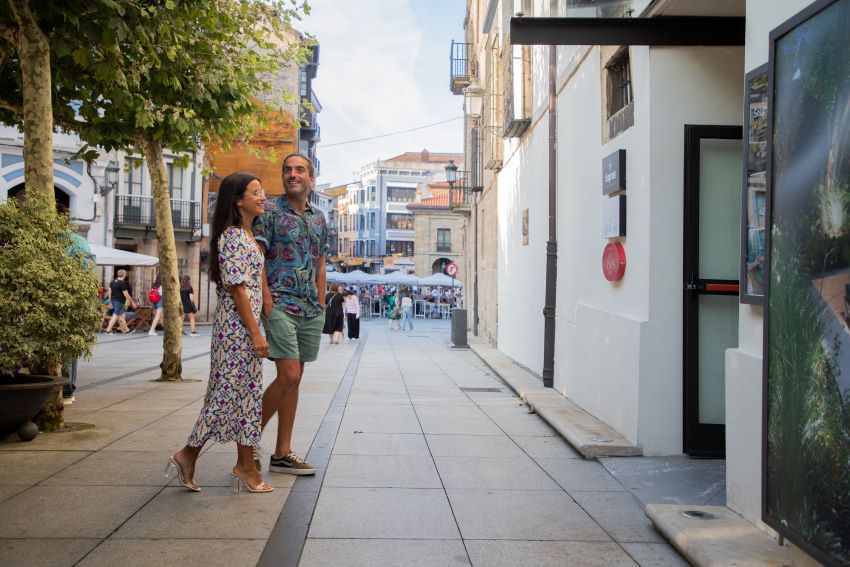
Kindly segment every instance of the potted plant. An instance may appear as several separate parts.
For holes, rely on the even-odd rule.
[[[0,206],[0,389],[5,400],[10,400],[9,391],[16,390],[38,391],[37,383],[45,383],[43,376],[51,377],[46,387],[51,391],[35,420],[42,432],[63,427],[61,389],[61,366],[81,356],[90,356],[101,317],[101,308],[97,300],[97,279],[89,260],[72,251],[72,234],[74,230],[67,215],[57,213],[53,199],[37,191],[29,191],[24,199],[10,198]],[[0,407],[8,419],[14,419],[7,413],[22,404],[7,403]],[[15,389],[16,382],[26,387]]]

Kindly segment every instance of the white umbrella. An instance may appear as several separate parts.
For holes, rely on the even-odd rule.
[[[156,257],[127,251],[108,247],[96,244],[89,244],[92,254],[95,256],[97,265],[106,266],[121,266],[125,265],[136,266],[156,266],[160,260]]]
[[[419,278],[413,275],[400,272],[392,272],[394,273],[387,274],[383,276],[383,281],[388,284],[399,285],[419,285]]]
[[[375,276],[366,273],[361,270],[357,269],[357,270],[352,271],[345,274],[345,281],[349,283],[356,283],[367,282]]]
[[[419,280],[419,285],[428,286],[449,287],[453,286],[460,287],[464,287],[460,280],[451,278],[443,273],[436,273]]]

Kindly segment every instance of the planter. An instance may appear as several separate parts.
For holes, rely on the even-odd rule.
[[[44,405],[54,388],[62,386],[68,382],[68,378],[48,376],[18,374],[11,376],[0,376],[0,439],[18,430],[19,427],[32,419]]]

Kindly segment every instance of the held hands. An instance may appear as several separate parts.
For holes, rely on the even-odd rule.
[[[252,346],[254,354],[259,357],[264,358],[269,355],[269,346],[267,341],[263,335],[258,333],[252,337]]]

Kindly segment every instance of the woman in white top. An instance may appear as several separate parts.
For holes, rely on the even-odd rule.
[[[361,306],[357,294],[347,289],[343,294],[344,298],[344,311],[346,315],[348,331],[348,340],[359,339],[359,321],[361,313]]]
[[[409,325],[411,331],[413,327],[412,321],[413,317],[413,302],[409,291],[405,291],[401,300],[402,315],[401,330],[405,330],[405,324]]]

